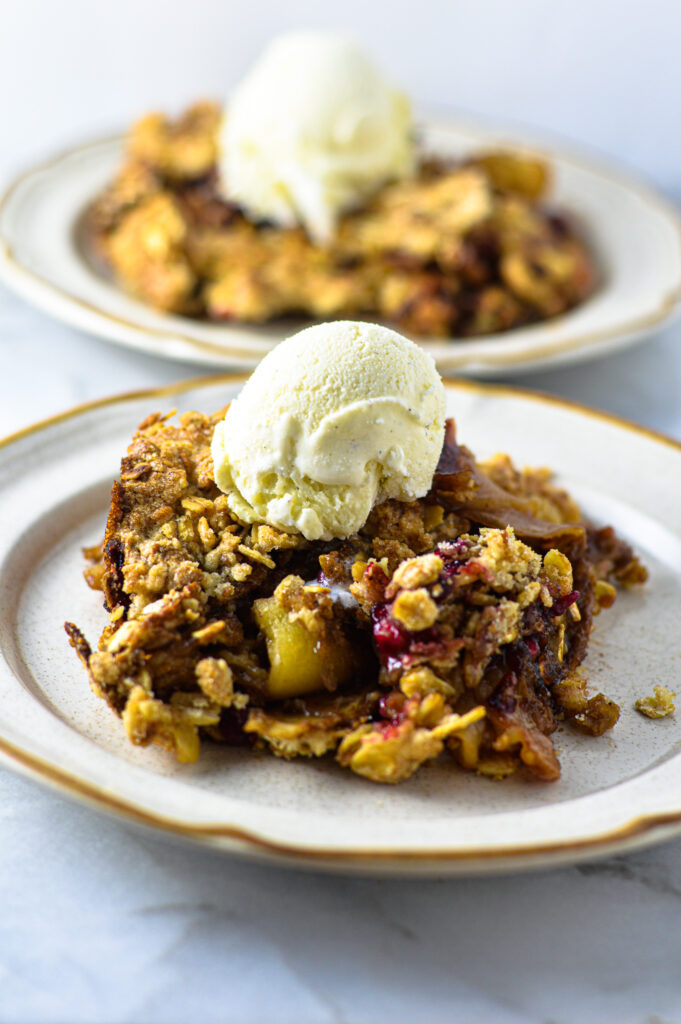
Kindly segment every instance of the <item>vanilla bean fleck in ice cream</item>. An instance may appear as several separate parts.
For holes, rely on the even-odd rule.
[[[231,511],[246,523],[265,522],[285,530],[302,533],[308,540],[343,538],[356,533],[366,521],[374,504],[392,498],[408,502],[428,493],[443,444],[445,411],[445,391],[432,358],[414,343],[382,325],[341,320],[309,328],[280,343],[258,366],[215,430],[212,445],[216,484],[226,493]]]

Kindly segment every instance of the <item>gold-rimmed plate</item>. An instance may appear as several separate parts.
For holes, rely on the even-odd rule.
[[[461,439],[482,456],[503,448],[521,463],[552,465],[594,521],[611,523],[634,544],[650,569],[650,582],[636,593],[621,594],[614,608],[598,619],[586,665],[591,682],[622,704],[622,716],[614,731],[599,738],[583,737],[565,728],[556,736],[563,773],[558,783],[542,784],[517,776],[498,783],[461,772],[445,757],[397,787],[380,787],[339,768],[332,760],[284,762],[271,756],[206,744],[196,766],[179,766],[159,750],[134,748],[126,741],[121,723],[92,692],[63,632],[63,621],[74,620],[95,640],[105,620],[100,597],[83,583],[81,548],[101,539],[111,483],[135,425],[153,409],[217,409],[237,393],[242,379],[228,376],[96,402],[22,431],[0,444],[0,560],[3,584],[0,594],[0,755],[7,764],[98,809],[222,851],[310,867],[348,871],[439,876],[524,869],[566,863],[647,843],[681,832],[681,731],[675,718],[649,721],[634,711],[634,700],[659,683],[675,689],[681,670],[681,653],[676,642],[681,591],[681,445],[626,423],[558,400],[503,388],[458,382],[447,384],[448,412],[456,416]]]
[[[423,145],[431,152],[458,156],[499,146],[538,154],[551,163],[554,181],[552,201],[579,217],[598,262],[603,280],[594,295],[575,309],[552,320],[497,335],[463,340],[423,341],[442,373],[506,375],[594,358],[649,337],[677,313],[681,299],[681,228],[676,210],[648,188],[594,160],[539,144],[521,134],[457,120],[429,119],[422,122]],[[211,365],[251,368],[295,325],[214,324],[156,312],[122,291],[96,268],[79,241],[78,226],[87,203],[112,179],[122,159],[123,139],[115,138],[77,147],[23,175],[11,185],[0,202],[0,277],[26,299],[69,324],[110,341],[163,357]]]

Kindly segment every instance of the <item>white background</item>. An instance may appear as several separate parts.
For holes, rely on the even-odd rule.
[[[97,816],[0,769],[0,1023],[5,1024],[446,1024],[665,1024],[681,1022],[681,841],[632,856],[536,875],[453,882],[362,881],[284,872],[185,849]],[[610,0],[385,1],[220,3],[216,0],[44,0],[0,1],[0,178],[73,142],[116,131],[150,107],[176,110],[195,96],[225,96],[269,36],[286,27],[334,26],[353,32],[418,101],[522,122],[596,148],[650,177],[670,194],[681,193],[681,2]],[[202,371],[189,365],[164,362],[91,339],[40,314],[0,287],[0,435],[82,401],[121,390],[165,384]],[[671,327],[656,341],[593,364],[523,377],[519,382],[602,407],[681,437],[681,327]]]
[[[2,0],[0,24],[1,173],[76,140],[121,129],[147,108],[178,109],[193,97],[226,95],[271,35],[290,28],[325,27],[349,31],[378,58],[385,70],[419,102],[480,112],[493,118],[514,119],[590,145],[653,177],[662,187],[677,188],[681,181],[681,2],[675,0],[357,0],[88,0]]]

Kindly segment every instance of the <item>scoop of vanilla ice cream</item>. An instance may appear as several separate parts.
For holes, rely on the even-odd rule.
[[[227,109],[221,136],[220,180],[224,195],[242,205],[252,217],[268,219],[287,227],[301,222],[313,239],[321,243],[333,236],[339,214],[358,203],[388,179],[408,173],[414,164],[410,105],[406,97],[389,86],[371,62],[351,40],[338,34],[310,31],[287,34],[273,41],[234,93]]]
[[[214,431],[212,447],[216,483],[226,493],[231,511],[244,522],[264,522],[288,531],[301,532],[308,540],[344,538],[360,530],[374,505],[390,497],[409,502],[428,492],[444,441],[445,391],[432,358],[414,343],[385,327],[367,323],[342,321],[310,327],[282,342],[261,362]]]

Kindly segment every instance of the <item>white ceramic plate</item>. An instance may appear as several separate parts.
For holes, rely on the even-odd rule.
[[[424,123],[425,147],[437,153],[459,155],[499,146],[539,153],[553,165],[555,181],[552,200],[578,216],[595,251],[604,280],[597,292],[579,307],[555,320],[497,335],[469,340],[424,342],[443,373],[503,375],[593,358],[650,336],[676,313],[681,299],[681,232],[676,211],[650,190],[596,162],[540,146],[516,133],[494,130],[481,125],[433,120]],[[112,179],[123,155],[121,138],[81,146],[29,172],[11,185],[0,205],[0,276],[22,296],[55,316],[94,335],[157,355],[212,365],[253,367],[292,326],[279,324],[263,327],[211,324],[154,312],[119,289],[88,262],[77,242],[77,223],[87,203]]]
[[[654,841],[681,831],[681,730],[676,717],[652,722],[633,710],[633,701],[658,683],[677,688],[681,671],[678,625],[681,590],[681,445],[597,413],[527,393],[462,383],[448,385],[449,412],[457,416],[460,437],[482,456],[503,447],[521,463],[553,465],[593,519],[611,523],[635,544],[651,571],[650,583],[636,592],[621,594],[613,610],[598,619],[586,667],[592,683],[622,704],[621,720],[612,732],[596,740],[564,729],[556,735],[564,775],[552,785],[514,777],[499,783],[466,774],[444,757],[398,787],[380,787],[339,768],[332,760],[284,762],[271,756],[206,744],[196,766],[179,766],[157,749],[131,747],[120,722],[89,690],[86,675],[67,643],[62,622],[70,618],[95,642],[105,621],[100,597],[83,582],[81,547],[101,539],[111,483],[135,425],[151,410],[172,408],[214,410],[234,396],[240,384],[232,376],[119,398],[83,407],[19,433],[0,446],[0,755],[9,764],[71,796],[132,821],[223,850],[296,865],[381,873],[460,874],[529,868],[569,862]]]

